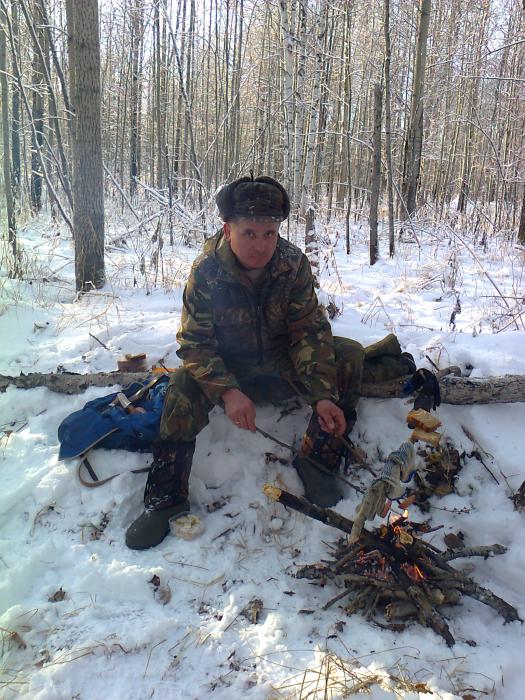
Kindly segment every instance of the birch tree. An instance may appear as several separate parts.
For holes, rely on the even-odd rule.
[[[387,179],[388,221],[389,239],[389,254],[392,258],[395,253],[394,222],[394,208],[393,185],[392,160],[391,125],[391,78],[390,74],[391,54],[390,27],[390,0],[384,0],[384,33],[385,49],[384,72],[385,114],[385,155]]]
[[[13,266],[11,274],[15,277],[17,261],[17,243],[14,204],[12,188],[9,128],[9,93],[7,75],[7,62],[6,33],[7,29],[6,14],[7,10],[4,4],[0,8],[0,87],[1,97],[3,160],[3,175],[7,214],[7,232],[8,242],[11,249]]]
[[[283,183],[292,201],[293,199],[292,150],[292,142],[295,117],[293,85],[293,76],[294,70],[293,65],[294,49],[292,32],[286,0],[280,0],[279,5],[283,43],[283,66],[282,70],[283,94],[282,104],[284,112],[284,127],[283,150],[284,172]],[[293,20],[295,13],[295,1],[291,0],[291,22],[293,28]]]

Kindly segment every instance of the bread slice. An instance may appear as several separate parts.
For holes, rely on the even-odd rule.
[[[428,432],[419,428],[415,428],[412,432],[409,438],[411,442],[422,441],[428,443],[434,447],[438,446],[441,438],[441,434],[436,432]]]
[[[424,409],[420,408],[420,409],[410,411],[407,416],[407,423],[410,428],[418,428],[427,432],[432,432],[441,425],[441,421]]]

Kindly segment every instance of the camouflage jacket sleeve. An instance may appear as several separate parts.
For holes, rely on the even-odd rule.
[[[330,325],[318,303],[314,287],[313,275],[307,257],[303,256],[294,285],[288,309],[287,319],[290,342],[289,353],[299,377],[308,392],[308,400],[313,405],[323,398],[338,402],[337,377],[335,359],[334,344]]]
[[[204,393],[213,404],[218,404],[223,393],[229,388],[240,388],[234,376],[228,371],[222,358],[218,352],[218,344],[215,336],[212,312],[211,293],[207,283],[199,273],[198,268],[193,267],[184,291],[181,324],[177,337],[180,347],[177,353]]]

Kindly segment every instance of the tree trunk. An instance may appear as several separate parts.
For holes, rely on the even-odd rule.
[[[518,233],[518,240],[521,244],[525,245],[525,184],[523,187],[523,192],[521,212],[519,228]]]
[[[350,224],[352,197],[351,143],[352,127],[353,122],[352,117],[353,100],[351,62],[352,54],[352,9],[348,4],[345,14],[345,58],[344,62],[345,88],[344,92],[345,98],[344,114],[343,118],[344,126],[344,150],[342,147],[342,159],[344,163],[343,173],[346,172],[347,183],[345,218],[345,246],[346,254],[350,255]],[[344,195],[344,189],[342,186],[340,199],[343,201]]]
[[[20,97],[19,86],[14,83],[11,90],[12,106],[11,118],[12,122],[11,151],[12,158],[11,167],[11,188],[13,200],[13,207],[19,207],[20,191],[21,165],[20,128]],[[13,61],[18,60],[20,56],[20,41],[19,10],[17,0],[12,0],[11,5],[11,24],[13,55]]]
[[[390,73],[391,53],[390,30],[390,0],[384,0],[384,5],[385,9],[384,20],[385,54],[384,72],[385,88],[385,151],[387,175],[388,224],[389,236],[389,256],[393,257],[395,253],[394,220],[393,187],[392,156],[391,133],[391,82]]]
[[[297,41],[299,49],[299,54],[297,60],[297,69],[295,95],[296,113],[296,119],[294,131],[293,177],[293,191],[292,209],[296,211],[300,203],[300,195],[302,191],[303,181],[303,153],[305,117],[306,113],[304,95],[304,89],[306,65],[306,35],[307,31],[306,0],[299,0]]]
[[[43,63],[42,47],[45,43],[45,37],[43,29],[43,19],[39,5],[34,1],[33,6],[33,22],[35,29],[35,37],[33,53],[32,118],[34,126],[32,133],[31,174],[31,206],[35,213],[40,211],[42,204],[41,200],[42,192],[43,174],[40,167],[40,155],[43,151],[44,139],[44,95],[46,90],[45,77],[45,67]]]
[[[9,121],[9,95],[7,75],[7,65],[6,34],[7,30],[5,13],[8,9],[3,6],[0,9],[0,76],[2,123],[3,149],[3,176],[6,201],[8,233],[8,241],[12,251],[13,259],[12,271],[10,272],[10,276],[16,276],[17,260],[17,244],[15,216],[11,174],[10,145],[9,132],[10,134]]]
[[[464,405],[525,402],[525,375],[506,375],[497,377],[469,378],[447,375],[439,379],[442,403],[457,405]],[[81,374],[68,373],[46,374],[35,373],[13,377],[0,375],[0,393],[10,385],[21,389],[29,389],[42,386],[59,393],[70,394],[80,393],[91,387],[109,387],[117,385],[124,386],[147,379],[151,373],[113,372],[109,373]],[[404,377],[379,383],[362,385],[360,395],[366,398],[403,398],[403,384],[410,377]]]
[[[293,191],[292,164],[292,150],[293,126],[295,117],[294,110],[293,77],[293,41],[288,14],[287,4],[287,0],[280,0],[279,3],[283,48],[283,74],[282,78],[283,90],[282,106],[284,113],[284,128],[283,151],[284,162],[283,166],[283,183],[288,192],[291,202],[294,198]],[[291,0],[292,8],[292,14],[295,1],[296,0]]]
[[[321,106],[321,85],[323,77],[323,55],[322,50],[327,29],[328,9],[328,4],[325,7],[320,9],[322,15],[319,19],[319,25],[317,37],[316,60],[316,66],[314,82],[312,89],[312,93],[310,113],[310,121],[306,146],[306,152],[301,197],[300,215],[304,217],[308,208],[311,206],[312,195],[313,169],[315,151],[318,139],[318,129]]]
[[[410,121],[406,139],[405,154],[403,194],[408,215],[412,215],[416,207],[416,196],[420,171],[423,134],[423,113],[424,79],[426,60],[428,31],[429,27],[431,0],[421,0],[417,37],[417,43],[411,105]]]
[[[370,265],[374,265],[377,261],[379,256],[378,235],[378,207],[380,190],[381,172],[381,124],[382,102],[382,88],[380,83],[376,83],[374,87],[374,118],[373,141],[373,167],[371,187],[370,207],[369,226],[370,224],[369,243],[369,249]]]
[[[140,52],[143,36],[143,11],[141,3],[137,0],[135,2],[131,9],[131,75],[130,116],[131,120],[130,131],[130,183],[129,190],[132,198],[136,190],[136,180],[140,175],[139,146],[139,116],[140,112],[139,103],[142,97],[141,92],[141,77]]]
[[[315,215],[316,213],[314,204],[311,202],[305,213],[305,253],[311,265],[315,282],[318,284],[318,277],[320,264],[319,259],[319,247],[315,224]]]
[[[102,287],[105,281],[104,262],[104,195],[101,138],[100,50],[99,41],[98,0],[66,0],[70,76],[70,91],[74,114],[73,139],[73,195],[74,205],[73,222],[75,237],[75,274],[77,291],[84,291]]]

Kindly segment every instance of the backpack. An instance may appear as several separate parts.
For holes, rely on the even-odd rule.
[[[87,458],[87,453],[94,448],[119,449],[137,452],[149,452],[153,441],[158,435],[165,396],[169,380],[169,376],[161,375],[143,382],[134,382],[120,392],[115,392],[88,402],[79,410],[67,416],[60,424],[58,430],[58,438],[60,445],[58,460],[81,458],[78,470],[80,482],[87,486],[99,486],[118,476],[118,474],[99,480]],[[144,412],[129,413],[123,405],[128,403],[136,407],[144,408]],[[93,482],[87,482],[82,475],[82,470],[85,466]],[[149,468],[134,470],[134,473],[148,471]]]

